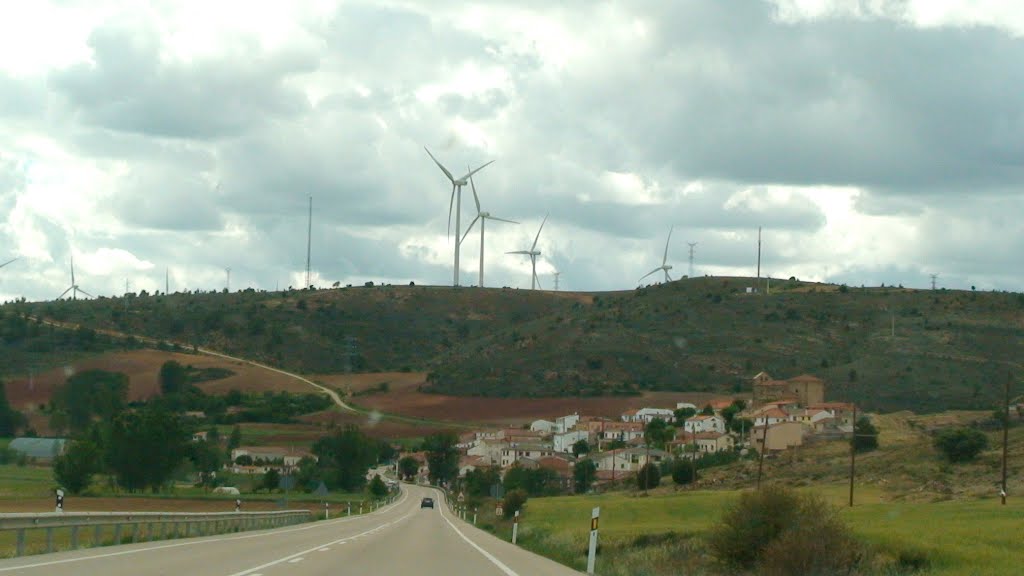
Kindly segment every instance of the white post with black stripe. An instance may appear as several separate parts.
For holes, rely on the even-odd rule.
[[[598,531],[600,507],[596,507],[592,509],[591,528],[590,532],[588,556],[587,569],[587,574],[594,574],[595,568],[598,537]]]

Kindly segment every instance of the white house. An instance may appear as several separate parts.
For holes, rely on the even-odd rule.
[[[684,431],[690,433],[714,432],[721,433],[725,433],[726,429],[725,421],[721,416],[715,415],[696,415],[686,420],[684,424]]]
[[[659,463],[671,456],[663,450],[638,448],[627,448],[603,452],[592,457],[599,471],[605,471],[636,472],[646,464],[649,456],[652,463]]]
[[[672,410],[659,408],[643,408],[636,410],[628,410],[622,414],[621,419],[625,422],[636,422],[649,423],[655,419],[659,418],[667,422],[672,422],[675,413]]]
[[[530,426],[530,430],[536,432],[540,432],[544,434],[549,434],[556,431],[556,424],[557,423],[541,419],[532,422]]]
[[[754,413],[753,418],[755,426],[762,427],[766,425],[771,426],[784,422],[792,421],[790,415],[782,409],[773,407],[769,407],[758,411]]]
[[[524,443],[522,444],[511,444],[501,450],[500,465],[504,469],[510,466],[521,458],[525,458],[533,460],[539,460],[540,458],[553,456],[554,452],[551,446],[543,444]]]
[[[580,418],[579,413],[556,418],[555,423],[555,432],[562,433],[570,431],[579,422]]]
[[[555,452],[566,453],[572,452],[572,446],[580,440],[587,440],[589,443],[589,431],[585,430],[575,430],[562,433],[556,433],[553,437],[553,448]]]
[[[676,410],[687,409],[692,409],[698,412],[701,410],[697,406],[691,403],[685,402],[678,402],[676,405]]]
[[[467,456],[477,456],[482,458],[486,465],[496,465],[500,463],[502,451],[511,444],[503,440],[489,439],[482,439],[474,446],[467,450]]]

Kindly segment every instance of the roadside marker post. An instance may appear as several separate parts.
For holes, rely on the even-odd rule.
[[[594,574],[595,569],[599,519],[600,507],[596,507],[592,509],[591,528],[590,533],[588,555],[587,570],[587,574]]]
[[[475,526],[477,523],[478,508],[474,508],[473,523]]]
[[[512,544],[516,544],[517,541],[518,523],[520,512],[519,510],[516,510],[514,514],[514,521],[512,535]]]
[[[329,520],[330,517],[329,512],[329,503],[327,502],[325,502],[325,520]]]
[[[351,516],[351,502],[347,502],[347,515],[350,516]]]
[[[65,492],[61,489],[56,489],[56,506],[55,513],[63,513],[64,500]]]

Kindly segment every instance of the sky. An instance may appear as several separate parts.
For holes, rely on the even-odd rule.
[[[454,239],[448,223],[451,184],[425,152],[427,147],[456,177],[492,159],[473,179],[484,211],[519,223],[488,222],[485,240],[485,285],[530,288],[530,258],[505,252],[529,249],[544,217],[536,269],[543,288],[582,291],[629,290],[661,262],[670,228],[667,264],[673,279],[689,274],[689,243],[694,243],[693,275],[756,275],[758,227],[762,228],[761,276],[864,285],[930,286],[932,273],[941,288],[1021,291],[1024,244],[1024,4],[1013,0],[685,0],[460,2],[456,1],[34,0],[6,10],[0,25],[0,263],[19,258],[0,270],[0,299],[53,300],[69,286],[72,257],[77,285],[91,295],[117,296],[129,291],[223,290],[249,288],[272,290],[305,284],[308,200],[313,202],[311,250],[313,284],[452,284]],[[480,240],[478,223],[461,246],[461,284],[478,284]],[[461,201],[462,233],[478,211],[467,186]]]

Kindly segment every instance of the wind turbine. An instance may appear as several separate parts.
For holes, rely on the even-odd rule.
[[[92,295],[79,288],[76,282],[73,263],[73,255],[72,253],[70,262],[71,280],[71,285],[57,298],[58,300],[64,297],[68,292],[72,292],[72,299],[77,301],[77,293],[81,293],[89,297],[93,297]]]
[[[475,224],[479,220],[481,225],[480,242],[479,287],[484,287],[484,248],[485,224],[488,219],[503,222],[518,224],[518,222],[513,221],[492,216],[489,212],[482,211],[478,196],[475,188],[475,184],[470,173],[469,179],[477,211],[477,215],[467,228],[460,242],[464,241]]]
[[[671,265],[667,265],[667,254],[672,232],[674,227],[670,227],[670,231],[666,242],[662,265],[656,268],[639,279],[642,280],[660,270],[664,272],[665,279],[666,283],[672,280],[668,272],[672,267]]]
[[[535,289],[540,286],[539,279],[536,272],[536,257],[542,255],[540,251],[536,250],[537,243],[540,234],[546,221],[547,215],[544,218],[530,250],[516,251],[508,252],[505,254],[521,254],[530,256],[532,267],[531,290]]]
[[[2,268],[10,264],[19,259],[19,258],[16,257],[2,264],[0,264],[0,268]]]
[[[456,179],[449,170],[442,165],[425,146],[424,148],[430,157],[452,183],[452,195],[450,199],[450,204],[448,220],[448,233],[451,234],[451,216],[454,205],[455,207],[456,221],[454,258],[453,285],[458,287],[459,283],[460,234],[461,218],[461,188],[467,184],[469,178],[474,174],[493,162],[492,160],[469,172],[460,178]],[[459,202],[455,204],[456,194]]]

